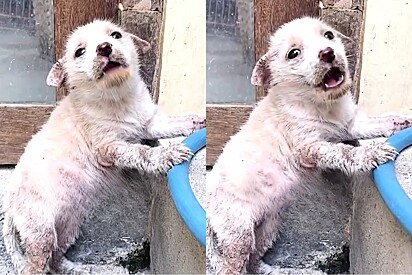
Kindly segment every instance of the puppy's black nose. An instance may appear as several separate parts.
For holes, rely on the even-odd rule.
[[[328,63],[332,63],[334,61],[335,57],[334,50],[330,47],[328,47],[323,50],[319,52],[319,58],[320,60]]]
[[[97,54],[98,55],[102,56],[109,57],[109,56],[112,52],[112,44],[108,43],[109,42],[105,42],[103,43],[98,45],[96,50]]]

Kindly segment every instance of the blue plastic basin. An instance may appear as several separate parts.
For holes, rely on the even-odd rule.
[[[412,201],[400,184],[396,176],[394,161],[390,161],[374,169],[373,173],[373,177],[378,190],[389,210],[396,219],[407,232],[412,236]],[[412,127],[399,132],[388,138],[388,142],[400,153],[412,144]]]
[[[182,219],[196,239],[205,247],[206,239],[206,213],[200,204],[192,190],[189,179],[189,168],[192,158],[191,159],[175,166],[169,171],[167,176],[170,192],[176,208]],[[206,146],[206,128],[204,128],[187,137],[183,142],[191,151],[195,154]]]

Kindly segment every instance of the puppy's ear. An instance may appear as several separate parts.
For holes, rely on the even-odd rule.
[[[63,57],[62,59],[59,59],[52,67],[48,74],[46,82],[48,86],[57,87],[62,87],[65,81],[65,73],[63,67],[64,61]]]
[[[256,64],[253,70],[251,81],[252,85],[259,86],[269,86],[271,85],[272,77],[271,72],[269,66],[269,57],[271,56],[269,52],[268,52],[260,58]]]
[[[151,47],[150,43],[142,39],[137,36],[130,33],[128,33],[132,38],[135,46],[137,49],[143,53],[147,52]]]
[[[348,42],[354,42],[354,40],[350,37],[347,36],[340,32],[335,29],[336,30],[334,30],[338,37],[342,40]]]

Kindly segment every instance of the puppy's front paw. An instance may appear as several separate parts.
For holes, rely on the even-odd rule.
[[[170,144],[169,146],[165,147],[164,153],[165,165],[165,170],[163,171],[167,172],[170,169],[175,165],[182,163],[184,161],[188,161],[191,155],[192,156],[193,155],[189,148],[188,149],[185,145],[178,143],[176,144]]]
[[[394,148],[386,142],[375,142],[365,146],[365,153],[367,157],[366,158],[365,166],[362,170],[366,171],[371,170],[382,164],[386,163],[387,161],[394,160],[396,156],[398,153],[395,148]]]
[[[206,127],[206,117],[201,115],[193,114],[192,115],[188,115],[184,117],[185,123],[185,131],[184,131],[186,136],[191,134],[198,130],[202,129]]]
[[[390,119],[393,123],[393,127],[392,132],[395,133],[399,131],[403,130],[407,128],[412,127],[412,119],[410,118],[401,117],[395,116],[391,116]]]
[[[316,159],[315,155],[311,152],[310,148],[299,148],[295,154],[295,157],[297,161],[297,164],[304,168],[310,169],[315,168],[316,168]]]
[[[64,257],[61,262],[59,268],[58,266],[57,271],[56,273],[60,274],[64,274],[79,275],[89,274],[92,272],[92,268],[90,266],[82,265],[81,263],[73,262]]]
[[[194,133],[196,131],[202,129],[206,127],[206,117],[204,116],[198,115],[194,115],[196,116],[191,116],[192,118],[192,122],[193,126],[192,129]]]

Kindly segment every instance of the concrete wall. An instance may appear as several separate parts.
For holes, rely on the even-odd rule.
[[[360,85],[359,104],[368,115],[381,115],[388,112],[394,112],[406,114],[412,114],[412,92],[412,80],[410,76],[412,68],[412,55],[410,29],[412,14],[412,2],[405,0],[389,1],[381,0],[365,1],[365,15],[361,73],[360,74]],[[356,274],[412,274],[412,239],[401,227],[388,210],[379,194],[371,177],[367,175],[355,179],[353,183],[353,210],[351,231],[350,272]]]
[[[171,115],[176,115],[188,112],[205,113],[205,86],[206,82],[205,69],[206,40],[205,20],[198,20],[205,17],[205,0],[166,0],[164,4],[164,26],[160,76],[159,99],[158,103],[161,110]],[[150,213],[149,230],[151,241],[150,255],[151,259],[151,272],[158,274],[204,274],[206,269],[206,262],[205,250],[193,236],[181,219],[170,196],[167,182],[163,180],[155,183]],[[194,182],[201,188],[205,188],[203,182]],[[206,158],[202,157],[199,162],[204,163]],[[196,177],[203,181],[203,177]]]
[[[173,201],[170,195],[168,184],[165,177],[154,182],[153,190],[152,201],[149,213],[148,231],[151,242],[150,249],[151,266],[150,266],[151,272],[158,274],[204,274],[206,270],[206,259],[205,250],[188,229],[177,211]],[[205,191],[205,171],[203,170],[205,159],[205,152],[196,155],[191,164],[191,174],[190,179],[193,189],[197,190],[196,195],[201,198]],[[183,138],[177,138],[168,140],[162,140],[161,144],[166,145],[172,142],[174,143],[181,142]]]
[[[205,113],[206,74],[205,76],[206,44],[205,8],[206,4],[205,0],[165,0],[164,35],[159,94],[159,104],[160,108],[170,114],[177,114],[185,112],[194,112]]]
[[[205,274],[206,268],[206,259],[205,250],[194,237],[182,220],[176,209],[173,201],[170,195],[169,189],[166,181],[160,182],[159,180],[154,187],[154,196],[150,213],[150,227],[151,241],[150,252],[151,264],[150,268],[152,273],[159,274]]]
[[[412,274],[412,238],[401,228],[399,224],[388,210],[370,177],[365,176],[355,180],[354,185],[352,228],[351,246],[350,256],[351,274]]]
[[[388,1],[384,0],[370,0],[366,2],[365,28],[363,50],[363,56],[360,86],[360,94],[359,103],[369,115],[381,114],[385,112],[398,112],[408,114],[412,114],[412,78],[410,77],[412,69],[412,37],[410,33],[410,29],[412,13],[412,2],[407,0]]]

